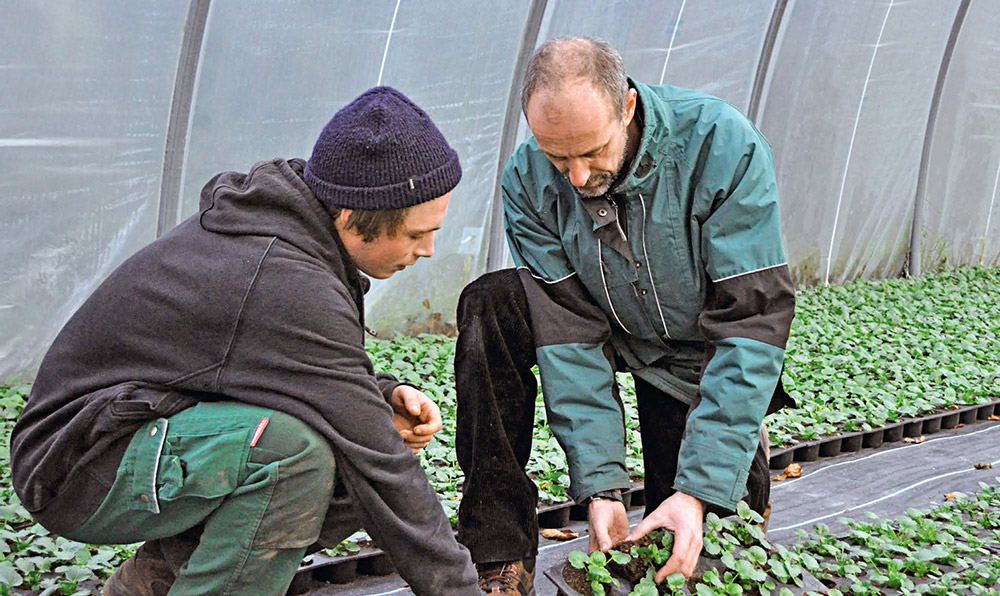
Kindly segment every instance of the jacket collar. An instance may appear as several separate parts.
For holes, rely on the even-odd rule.
[[[641,113],[642,130],[639,147],[635,156],[629,166],[627,175],[610,190],[610,194],[632,194],[644,190],[645,186],[655,178],[652,174],[658,166],[666,160],[667,156],[664,144],[657,141],[670,135],[674,127],[671,112],[662,106],[662,100],[653,93],[649,86],[628,78],[629,86],[637,90],[638,98],[637,110]]]

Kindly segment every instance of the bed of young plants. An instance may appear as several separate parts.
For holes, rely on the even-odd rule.
[[[973,495],[950,494],[945,502],[925,511],[912,508],[896,519],[886,520],[870,514],[866,521],[845,520],[849,529],[833,535],[825,525],[816,525],[812,533],[800,532],[799,541],[789,547],[771,544],[756,525],[762,519],[742,503],[739,520],[721,519],[709,513],[700,569],[688,580],[679,574],[669,576],[657,586],[652,578],[670,555],[673,536],[661,531],[640,544],[622,543],[607,553],[573,551],[561,573],[569,594],[600,596],[617,592],[631,596],[657,596],[661,594],[733,595],[754,594],[788,596],[794,593],[875,596],[886,594],[952,596],[967,594],[1000,594],[1000,485],[981,484],[981,490]]]
[[[983,402],[1000,395],[1000,364],[996,346],[1000,344],[1000,269],[964,268],[907,280],[858,281],[843,286],[800,290],[786,361],[784,384],[800,405],[774,414],[767,423],[775,447],[839,432],[873,428],[898,419],[932,412],[955,405]],[[23,402],[26,386],[10,383],[0,387],[0,596],[10,592],[83,594],[132,552],[128,547],[88,547],[53,537],[30,520],[10,488],[8,447],[10,430]],[[455,339],[441,336],[427,335],[369,341],[368,348],[378,369],[394,372],[401,378],[419,386],[441,406],[445,427],[421,454],[422,463],[453,522],[459,505],[462,476],[454,455],[455,401],[453,366]],[[536,481],[542,503],[565,502],[568,482],[564,455],[545,424],[545,413],[540,396],[536,408],[536,433],[528,471]],[[626,410],[629,469],[636,481],[643,478],[637,415],[630,375],[618,375]],[[348,554],[357,548],[350,542],[330,554]]]
[[[960,405],[986,402],[1000,395],[1000,358],[996,357],[1000,339],[1000,269],[962,268],[912,279],[857,281],[843,286],[810,288],[799,292],[786,361],[784,384],[799,406],[779,411],[767,419],[772,448],[842,432],[868,430],[908,417],[923,415]],[[454,456],[454,338],[427,336],[369,341],[373,361],[419,386],[441,405],[445,426],[437,438],[423,453],[423,463],[452,516],[460,499],[461,474]],[[541,500],[546,503],[565,501],[568,479],[564,455],[547,427],[540,395],[536,405],[536,430],[528,471],[537,482]],[[643,477],[637,413],[631,376],[619,374],[626,417],[629,471],[637,481]]]
[[[841,286],[808,289],[798,293],[795,318],[786,355],[785,387],[798,403],[798,408],[781,410],[767,421],[773,447],[814,439],[824,435],[876,428],[901,419],[939,411],[950,407],[985,402],[1000,395],[1000,358],[996,357],[1000,339],[1000,268],[960,268],[916,278],[870,281],[860,280]]]

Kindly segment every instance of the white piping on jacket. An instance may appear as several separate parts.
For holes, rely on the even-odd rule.
[[[600,239],[598,239],[598,246],[599,268],[601,274],[602,284],[604,287],[610,308],[615,319],[621,328],[628,334],[633,335],[624,325],[618,316],[615,310],[606,281],[603,266],[602,243]]]
[[[641,233],[641,238],[643,250],[643,255],[646,262],[646,267],[657,308],[665,334],[665,337],[669,338],[669,331],[665,322],[657,292],[654,279],[651,270],[651,263],[647,253],[645,237],[645,225],[647,217],[646,210],[643,197],[640,193],[639,196],[643,212],[643,217]]]
[[[780,267],[787,265],[787,261],[778,264],[764,267],[756,269],[751,271],[739,273],[721,278],[712,280],[713,283],[716,283],[731,279],[742,276]]]
[[[552,281],[547,280],[534,273],[531,269],[525,266],[517,267],[518,270],[524,270],[528,272],[532,277],[547,284],[555,284],[570,278],[577,273],[574,271],[563,277]]]

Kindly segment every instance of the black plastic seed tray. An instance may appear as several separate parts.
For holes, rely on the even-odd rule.
[[[556,586],[558,596],[581,596],[581,593],[569,585],[563,577],[563,569],[569,563],[561,562],[547,569],[543,574]],[[804,569],[801,577],[803,584],[802,588],[792,584],[781,586],[788,589],[795,596],[800,596],[808,592],[825,591],[825,586]],[[699,576],[709,569],[714,569],[722,573],[726,572],[726,568],[719,559],[701,556],[695,574]],[[616,585],[608,586],[607,592],[608,596],[626,596],[632,590],[632,586],[623,580]],[[685,586],[681,591],[682,594],[692,594],[689,587]]]
[[[922,417],[892,423],[880,428],[864,431],[835,435],[782,448],[772,449],[770,456],[770,469],[781,470],[794,462],[810,462],[822,457],[831,457],[844,453],[854,452],[863,449],[874,449],[885,443],[897,442],[907,438],[915,438],[958,426],[986,420],[996,412],[1000,412],[1000,400],[994,400],[988,403],[966,406],[932,414]]]
[[[810,462],[822,457],[830,457],[843,453],[876,448],[885,443],[899,442],[906,436],[918,436],[957,426],[986,420],[995,413],[1000,414],[1000,398],[986,404],[973,405],[933,414],[920,418],[898,422],[868,431],[852,432],[771,450],[770,469],[783,469],[792,462]],[[304,593],[314,581],[333,583],[351,583],[359,575],[385,575],[395,571],[386,553],[374,547],[363,547],[360,552],[348,555],[333,557],[319,553],[313,554],[311,562],[299,568],[288,593]],[[567,526],[571,519],[585,519],[585,509],[571,501],[546,505],[538,509],[539,526],[543,528],[558,528]],[[625,496],[627,507],[635,508],[645,506],[645,493],[642,483],[634,483]]]

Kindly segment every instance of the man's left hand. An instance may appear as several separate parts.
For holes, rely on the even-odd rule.
[[[588,552],[592,554],[596,549],[606,553],[611,547],[625,539],[629,532],[629,524],[624,504],[615,500],[603,499],[595,499],[590,501],[588,508],[589,540]]]
[[[392,393],[390,402],[393,412],[393,423],[406,445],[415,455],[432,440],[434,434],[442,428],[442,420],[439,407],[422,392],[411,386],[401,384],[395,387]]]
[[[672,554],[665,564],[657,573],[654,579],[657,583],[662,582],[670,574],[680,572],[686,577],[691,577],[696,568],[703,543],[704,504],[695,497],[679,492],[675,492],[655,509],[651,514],[639,522],[627,538],[632,541],[640,539],[653,529],[664,528],[674,532],[674,540]]]

